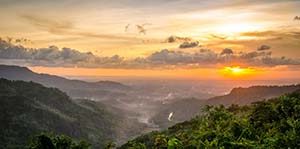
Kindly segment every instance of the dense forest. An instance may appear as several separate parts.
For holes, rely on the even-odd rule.
[[[158,132],[153,132],[139,137],[121,146],[120,149],[125,149],[130,148],[135,149],[158,148],[166,148],[170,149],[181,148],[300,148],[300,96],[299,91],[296,92],[265,101],[260,101],[244,106],[232,105],[228,107],[220,106],[207,106],[204,108],[205,114],[194,118],[192,120],[177,124],[164,131]]]
[[[0,79],[0,148],[24,148],[25,145],[28,144],[32,137],[43,132],[52,132],[58,135],[64,134],[64,135],[72,137],[76,140],[82,139],[88,141],[94,148],[102,147],[108,141],[112,140],[116,134],[114,131],[118,124],[118,122],[121,118],[105,109],[105,106],[98,103],[87,100],[73,100],[63,92],[55,88],[48,88],[33,82],[15,81],[11,81],[4,79]]]

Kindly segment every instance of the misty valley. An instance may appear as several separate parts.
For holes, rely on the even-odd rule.
[[[42,133],[50,133],[53,135],[65,135],[73,138],[77,140],[86,140],[94,148],[103,148],[109,144],[113,144],[117,147],[139,136],[152,132],[157,132],[167,130],[187,121],[198,116],[204,116],[208,113],[203,110],[208,106],[214,106],[223,105],[227,107],[234,105],[246,106],[252,103],[274,98],[288,93],[292,93],[300,89],[300,85],[283,85],[277,86],[273,85],[263,86],[258,84],[267,83],[258,81],[256,86],[246,87],[249,82],[237,82],[237,84],[226,85],[226,82],[211,82],[205,81],[201,82],[176,80],[155,80],[133,81],[129,85],[113,81],[96,81],[96,82],[76,80],[72,80],[57,76],[45,74],[36,73],[25,67],[1,65],[0,70],[1,84],[0,82],[1,104],[1,123],[1,148],[21,148],[30,142],[31,138]],[[231,89],[233,85],[246,86]]]
[[[286,149],[300,149],[300,0],[134,0],[0,0],[0,149]]]

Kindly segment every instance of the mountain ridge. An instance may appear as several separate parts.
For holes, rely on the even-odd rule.
[[[285,85],[277,86],[279,85],[265,86],[261,86],[263,85],[258,86],[254,86],[246,87],[247,88],[241,87],[234,88],[229,92],[231,93],[221,96],[217,96],[206,100],[208,104],[213,104],[211,105],[218,104],[222,104],[227,106],[233,104],[245,105],[263,99],[267,99],[279,96],[284,94],[293,92],[299,89],[300,89],[300,84],[295,84],[291,85]]]
[[[115,93],[116,94],[120,94],[126,91],[131,90],[131,87],[120,83],[119,82],[109,81],[87,82],[79,80],[73,80],[58,76],[54,75],[47,74],[41,73],[36,73],[30,70],[29,68],[25,67],[16,66],[10,65],[0,65],[0,78],[6,78],[4,79],[14,80],[33,81],[44,85],[48,87],[55,87],[60,89],[66,92],[71,96],[77,98],[89,98],[98,97],[111,96]],[[85,96],[81,96],[81,94],[83,95]]]
[[[233,88],[228,94],[220,96],[213,97],[205,100],[201,100],[194,98],[180,99],[166,105],[162,105],[161,110],[152,118],[154,122],[158,122],[156,123],[163,128],[169,127],[177,122],[182,122],[190,119],[196,115],[200,114],[204,111],[200,110],[206,105],[221,105],[229,106],[233,104],[236,105],[246,105],[255,102],[276,97],[284,94],[299,91],[300,93],[300,85],[298,84],[296,85],[289,85],[275,86],[277,85],[269,86],[261,86],[241,87]],[[168,121],[167,118],[170,113],[173,113],[173,121]]]
[[[178,123],[162,131],[157,131],[142,135],[130,141],[117,148],[121,149],[136,148],[207,148],[226,148],[224,149],[239,148],[299,148],[300,128],[299,130],[300,125],[299,121],[300,117],[299,107],[300,103],[300,94],[298,89],[297,91],[267,100],[261,100],[250,105],[243,106],[233,105],[226,108],[225,106],[207,106],[205,109],[205,114],[200,115],[190,120]]]
[[[118,120],[123,118],[107,111],[105,106],[98,103],[97,104],[92,101],[84,100],[73,100],[66,94],[55,88],[48,88],[34,82],[12,81],[4,79],[0,79],[0,117],[1,121],[0,130],[0,140],[1,144],[0,148],[6,148],[22,146],[26,143],[31,136],[43,132],[54,132],[60,134],[64,134],[79,139],[87,140],[92,143],[94,147],[102,146],[104,142],[114,139],[116,136],[115,129],[118,125]],[[93,107],[82,103],[84,102],[92,103]]]

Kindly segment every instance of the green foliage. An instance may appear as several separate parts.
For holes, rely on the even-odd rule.
[[[111,141],[107,143],[106,144],[104,148],[105,149],[114,149],[116,146],[117,145],[113,142]]]
[[[169,149],[192,148],[221,148],[225,149],[238,148],[300,148],[300,93],[294,93],[266,101],[257,102],[247,106],[230,105],[227,109],[223,106],[211,107],[213,106],[207,106],[203,109],[206,113],[193,119],[173,126],[162,132],[151,133],[130,141],[129,144],[145,144],[147,148],[164,148]],[[122,149],[128,148],[128,143],[120,147]]]
[[[168,149],[179,149],[183,148],[182,143],[176,138],[171,138],[168,142]]]
[[[64,93],[57,89],[53,88],[48,88],[33,82],[15,81],[11,81],[4,79],[0,79],[0,148],[23,148],[28,142],[30,137],[41,133],[42,132],[53,132],[59,134],[64,134],[73,138],[80,139],[85,139],[91,143],[94,148],[98,148],[103,146],[105,141],[115,138],[114,130],[119,119],[117,119],[116,115],[106,110],[104,105],[92,101],[84,100],[73,100]],[[61,140],[60,142],[64,141],[65,145],[69,140]]]
[[[147,149],[145,145],[145,144],[138,142],[129,142],[127,148],[130,149]]]
[[[157,135],[155,138],[155,140],[154,145],[158,148],[166,148],[168,145],[168,140],[166,135],[160,134],[161,135]]]
[[[31,141],[28,146],[28,149],[89,149],[91,145],[84,141],[77,142],[72,139],[71,138],[64,135],[57,135],[45,134],[41,134],[36,136],[31,140]]]

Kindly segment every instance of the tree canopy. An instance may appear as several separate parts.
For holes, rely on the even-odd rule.
[[[208,105],[205,109],[205,114],[194,118],[192,120],[177,124],[161,132],[154,132],[144,135],[132,140],[120,147],[121,149],[132,148],[142,149],[145,148],[164,148],[168,149],[179,148],[258,148],[300,148],[300,93],[293,93],[273,99],[256,102],[251,105],[245,106],[232,105],[228,107],[220,106],[213,107]]]

